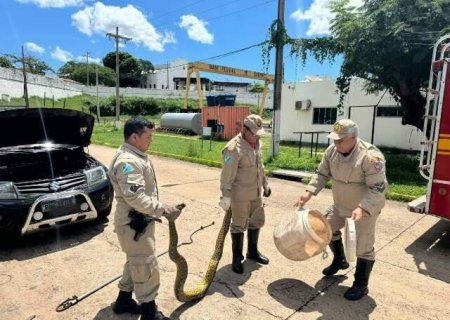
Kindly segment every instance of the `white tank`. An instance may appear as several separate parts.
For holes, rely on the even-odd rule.
[[[180,129],[184,129],[189,130],[193,132],[198,135],[202,134],[202,113],[166,113],[161,116],[160,123],[161,128]]]
[[[291,260],[298,261],[306,260],[322,252],[330,242],[332,237],[331,227],[324,216],[319,211],[304,208],[285,215],[282,219],[275,227],[273,236],[275,244],[278,250],[282,255]]]

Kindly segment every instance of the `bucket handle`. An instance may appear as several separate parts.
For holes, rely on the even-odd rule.
[[[303,208],[301,208],[297,211],[302,215],[302,222],[303,226],[313,240],[321,244],[324,244],[325,242],[323,239],[318,236],[310,226],[308,218],[308,211]]]

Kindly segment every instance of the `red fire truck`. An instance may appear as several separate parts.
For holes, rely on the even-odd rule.
[[[424,207],[424,212],[448,219],[450,219],[450,34],[439,39],[434,47],[431,65],[423,131],[423,138],[421,148],[419,169],[422,176],[428,180],[426,203]]]

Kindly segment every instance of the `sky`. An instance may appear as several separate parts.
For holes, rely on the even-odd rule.
[[[88,61],[101,63],[101,59],[108,53],[115,50],[115,40],[107,37],[105,33],[114,33],[117,25],[121,34],[132,39],[120,44],[120,50],[129,52],[134,57],[151,61],[154,64],[165,64],[178,58],[186,59],[191,62],[209,59],[204,62],[238,68],[264,72],[261,47],[255,47],[241,51],[267,39],[267,30],[277,16],[278,0],[95,0],[0,0],[0,55],[11,53],[19,56],[22,44],[27,55],[31,55],[44,61],[56,71],[65,63],[71,60],[86,61],[86,55],[90,56]],[[329,22],[332,17],[329,7],[330,0],[285,0],[285,26],[289,35],[294,38],[312,38],[330,35]],[[285,82],[294,82],[304,80],[306,76],[315,75],[338,76],[341,62],[341,57],[333,63],[326,62],[322,65],[310,58],[304,67],[298,62],[289,57],[288,48],[284,48]],[[205,77],[225,81],[237,81],[237,79],[226,75],[201,75]],[[269,73],[274,73],[275,56],[273,51],[269,67]],[[360,6],[364,0],[350,0],[351,5]],[[240,52],[221,57],[208,59],[236,51]],[[246,82],[254,82],[250,78]]]

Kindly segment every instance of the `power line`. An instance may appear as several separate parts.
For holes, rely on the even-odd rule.
[[[197,62],[203,62],[218,59],[222,58],[236,54],[240,53],[247,50],[257,47],[265,43],[267,41],[265,41],[255,44],[239,49],[225,53],[210,57],[194,61]],[[163,69],[165,70],[169,70],[179,68],[183,66],[187,66],[189,64],[181,64],[167,68]]]
[[[238,13],[252,9],[258,7],[271,3],[277,1],[275,0],[268,0],[264,2],[264,3],[247,7],[246,8],[234,11],[227,14],[226,14],[212,18],[209,18],[208,21],[216,20],[218,19],[232,15],[236,13]]]
[[[239,53],[245,51],[249,49],[263,45],[266,41],[264,41],[257,44],[252,45],[247,47],[236,50],[226,53],[215,56],[209,58],[201,59],[203,60],[198,60],[198,62],[202,62],[206,61],[213,60],[225,57]]]
[[[158,16],[154,18],[152,18],[152,21],[154,21],[171,14],[182,10],[195,5],[205,0],[200,0],[196,2],[179,8],[171,11],[169,11]]]
[[[263,3],[261,3],[254,5],[225,14],[211,18],[204,18],[205,20],[210,21],[219,19],[235,14],[245,11],[250,10],[254,8],[263,6],[276,1],[277,0],[267,0]],[[169,22],[158,25],[159,28],[169,25],[173,24],[173,22]],[[211,11],[212,9],[216,9],[220,7],[222,7],[225,5],[222,5],[209,9],[203,12]],[[195,13],[193,14],[197,15],[202,13],[204,12]],[[236,2],[240,0],[236,0],[231,3]]]

